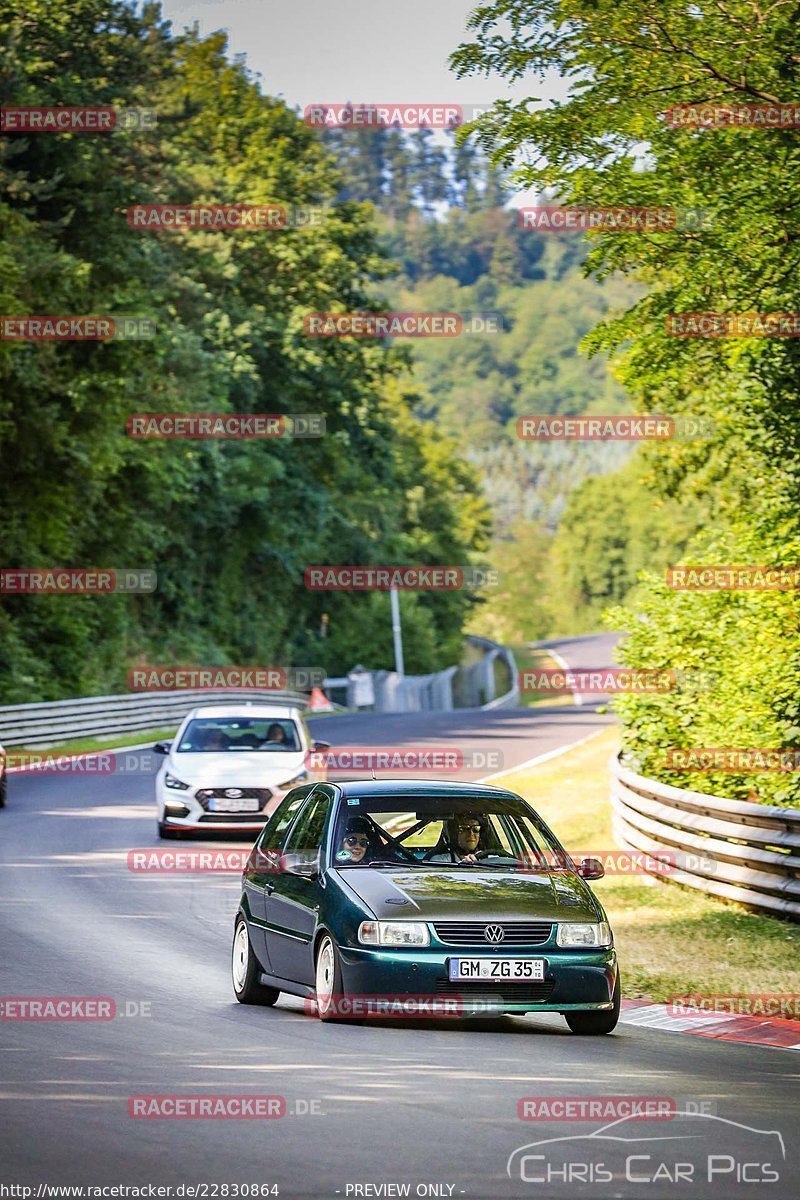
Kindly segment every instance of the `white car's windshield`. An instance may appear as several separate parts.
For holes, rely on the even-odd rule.
[[[298,730],[293,720],[284,718],[232,717],[198,718],[189,722],[177,747],[177,752],[210,753],[248,751],[298,753],[302,748]]]

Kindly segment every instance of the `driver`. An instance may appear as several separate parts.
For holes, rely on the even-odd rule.
[[[477,814],[465,813],[447,820],[437,845],[426,857],[430,859],[441,856],[458,862],[474,863],[486,853],[483,843],[485,821]]]
[[[477,856],[482,836],[483,826],[479,817],[474,814],[462,814],[447,823],[448,837],[449,843],[460,862],[478,862]]]

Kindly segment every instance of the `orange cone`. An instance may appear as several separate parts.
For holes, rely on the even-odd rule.
[[[324,711],[329,712],[335,711],[335,706],[319,687],[313,687],[310,696],[306,711],[313,711],[320,712]]]

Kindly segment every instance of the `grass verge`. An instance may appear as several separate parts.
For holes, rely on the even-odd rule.
[[[625,996],[663,1002],[673,994],[800,994],[800,927],[770,916],[752,913],[733,904],[641,875],[607,876],[590,884],[608,913],[616,938]],[[501,783],[527,798],[549,824],[568,850],[588,853],[616,848],[612,837],[608,761],[618,744],[617,730],[610,728],[568,753],[540,765],[503,776]]]
[[[6,752],[9,757],[20,754],[66,756],[97,752],[110,752],[116,749],[160,741],[169,741],[177,731],[177,725],[169,728],[132,731],[128,734],[110,735],[100,737],[76,739],[71,741],[54,743],[48,746],[28,747],[15,745],[6,747]]]

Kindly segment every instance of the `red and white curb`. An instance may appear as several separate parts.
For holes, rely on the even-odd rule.
[[[722,1013],[696,1013],[673,1015],[666,1004],[657,1004],[641,1000],[622,1000],[620,1022],[664,1032],[683,1033],[742,1043],[755,1043],[775,1048],[800,1050],[800,1022],[781,1018],[750,1016]]]

